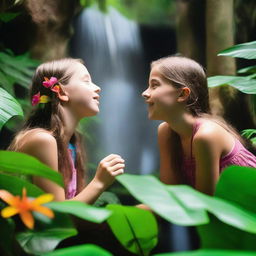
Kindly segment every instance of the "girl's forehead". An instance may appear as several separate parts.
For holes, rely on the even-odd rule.
[[[153,67],[151,70],[149,80],[154,80],[152,79],[161,80],[162,78],[162,76],[158,69],[158,68]]]
[[[159,66],[157,65],[155,65],[151,68],[150,75],[154,75],[159,76],[160,75]]]
[[[87,75],[91,76],[90,75],[87,69],[83,64],[79,63],[75,63],[75,64],[71,66],[69,71],[72,73],[73,73],[73,75],[81,77],[84,76],[89,76]]]

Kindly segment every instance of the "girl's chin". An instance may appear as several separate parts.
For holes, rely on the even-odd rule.
[[[91,116],[96,116],[100,111],[99,107],[98,109],[97,109],[93,111],[92,112]]]
[[[91,109],[91,111],[89,111],[83,116],[86,117],[90,117],[95,116],[100,112],[99,108],[95,109]]]

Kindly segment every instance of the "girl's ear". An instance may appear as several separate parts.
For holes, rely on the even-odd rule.
[[[61,101],[65,101],[65,102],[69,101],[69,96],[67,95],[67,91],[66,93],[60,85],[60,89],[58,93],[58,97]]]
[[[187,100],[191,92],[191,90],[187,87],[183,87],[185,88],[181,88],[181,93],[178,98],[178,100],[177,98],[178,102],[183,102]]]

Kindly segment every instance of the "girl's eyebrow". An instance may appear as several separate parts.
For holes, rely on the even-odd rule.
[[[161,82],[157,79],[155,78],[153,78],[149,80],[151,81],[149,82]]]

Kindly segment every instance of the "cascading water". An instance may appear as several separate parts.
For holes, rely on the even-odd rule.
[[[101,123],[97,128],[97,143],[96,147],[100,147],[102,151],[102,156],[112,153],[120,154],[126,161],[126,172],[146,174],[154,172],[158,169],[158,155],[156,141],[157,122],[148,121],[146,106],[140,93],[147,87],[147,81],[140,36],[138,25],[136,23],[125,18],[111,7],[106,15],[95,8],[91,8],[83,11],[76,21],[76,33],[74,36],[72,46],[72,55],[83,59],[91,75],[94,82],[102,88],[101,95],[100,112],[99,116]]]
[[[102,151],[96,160],[98,162],[101,158],[111,153],[116,153],[121,155],[126,161],[126,166],[125,171],[129,173],[142,174],[149,174],[157,171],[159,167],[157,139],[157,126],[160,122],[149,121],[147,117],[147,107],[142,98],[141,93],[147,86],[147,72],[145,66],[150,64],[145,64],[143,58],[143,52],[138,25],[134,22],[126,19],[114,9],[110,7],[107,14],[103,14],[95,8],[91,8],[83,11],[77,19],[75,23],[75,34],[72,41],[72,55],[83,59],[91,75],[94,82],[102,88],[101,95],[100,112],[99,117],[102,123],[96,126],[93,131],[97,140],[96,147],[100,147]],[[166,230],[165,239],[167,239],[167,248],[176,251],[190,249],[187,232],[183,227],[172,225],[171,230]]]

